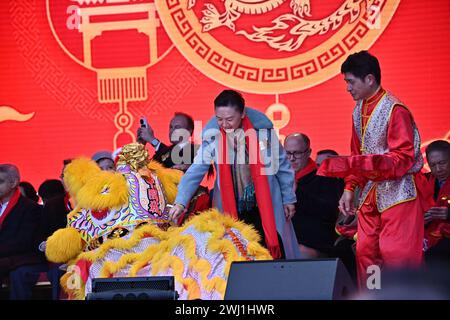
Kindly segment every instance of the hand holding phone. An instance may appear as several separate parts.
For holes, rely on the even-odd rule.
[[[143,144],[149,143],[153,140],[155,139],[155,138],[153,130],[148,123],[146,117],[142,116],[140,119],[140,126],[137,131],[137,141]]]
[[[146,118],[147,117],[141,117],[140,120],[140,126],[143,128],[147,128],[149,127],[148,122]]]

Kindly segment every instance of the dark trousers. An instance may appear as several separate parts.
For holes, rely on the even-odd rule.
[[[353,248],[356,241],[344,238],[340,238],[332,249],[329,253],[329,257],[340,258],[347,270],[351,278],[356,285],[357,278],[356,271],[356,259]]]
[[[444,238],[441,240],[434,246],[425,252],[425,261],[428,262],[443,261],[450,262],[450,238]]]
[[[264,247],[267,248],[266,243],[265,234],[263,229],[262,222],[258,208],[255,208],[249,211],[240,212],[238,215],[240,220],[241,220],[247,224],[252,225],[260,235],[261,239],[259,243]],[[278,241],[280,246],[281,252],[281,258],[279,259],[285,259],[285,253],[283,243],[280,234],[277,232]]]
[[[49,266],[47,263],[41,264],[20,266],[9,273],[10,300],[28,300],[32,298],[32,290],[40,276],[40,273],[47,272],[47,277],[52,286],[52,300],[58,300],[60,292],[59,280],[63,273],[63,271],[59,269],[59,265],[53,265]]]

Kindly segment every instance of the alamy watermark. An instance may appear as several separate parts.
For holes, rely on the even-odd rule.
[[[66,272],[71,275],[67,278],[66,283],[66,287],[70,290],[79,290],[81,287],[81,272],[80,268],[76,265],[69,265]]]
[[[372,290],[376,290],[374,289],[380,290],[381,288],[381,270],[380,266],[376,265],[371,265],[367,267],[367,271],[366,272],[368,275],[366,282],[366,285],[367,289]]]

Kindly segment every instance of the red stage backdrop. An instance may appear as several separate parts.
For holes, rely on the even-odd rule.
[[[380,59],[383,86],[401,98],[412,111],[420,130],[424,146],[432,140],[449,138],[449,83],[447,76],[450,69],[450,6],[448,0],[425,1],[401,0],[255,0],[3,0],[0,5],[1,28],[0,163],[13,163],[19,166],[23,179],[31,182],[37,187],[45,179],[59,177],[63,159],[83,155],[90,156],[97,150],[112,149],[134,140],[139,117],[145,114],[160,140],[167,141],[168,124],[175,111],[191,113],[195,120],[206,122],[213,114],[213,99],[223,88],[233,88],[243,92],[248,105],[263,111],[273,119],[281,138],[295,131],[305,132],[311,137],[313,152],[329,147],[348,155],[351,127],[351,115],[354,104],[339,73],[340,65],[350,53],[367,49]]]

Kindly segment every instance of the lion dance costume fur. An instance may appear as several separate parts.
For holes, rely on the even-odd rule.
[[[271,260],[269,252],[258,243],[260,237],[252,227],[212,209],[194,215],[180,226],[171,225],[168,214],[164,209],[168,203],[173,203],[181,175],[181,171],[163,168],[159,163],[149,162],[147,152],[140,143],[125,145],[118,157],[116,172],[101,171],[94,161],[84,158],[75,159],[64,169],[64,182],[76,206],[69,214],[67,227],[59,230],[46,240],[46,255],[49,261],[68,264],[67,272],[61,279],[61,285],[71,299],[82,299],[92,291],[92,279],[111,277],[174,276],[175,288],[181,299],[223,299],[229,269],[232,261],[255,260]]]

